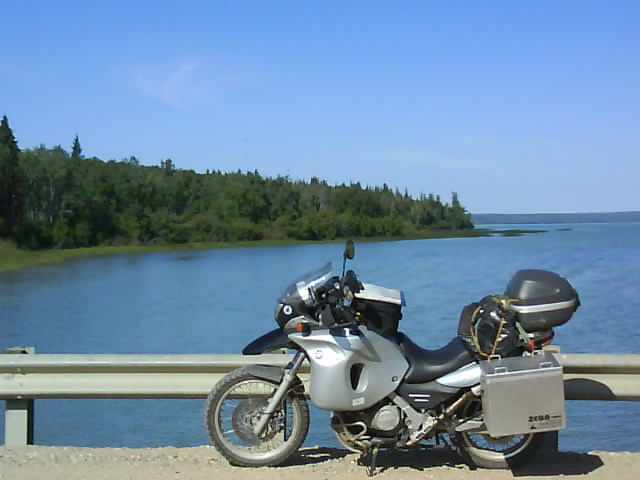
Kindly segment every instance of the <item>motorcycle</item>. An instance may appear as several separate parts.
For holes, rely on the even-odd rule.
[[[330,263],[301,277],[287,287],[278,299],[274,313],[278,328],[256,339],[244,348],[243,355],[256,355],[286,348],[295,352],[285,369],[268,365],[252,365],[235,370],[218,382],[208,396],[205,407],[205,423],[214,446],[232,465],[252,467],[281,465],[303,444],[309,427],[307,396],[317,408],[331,411],[331,427],[341,445],[349,450],[370,456],[369,473],[373,475],[378,449],[444,446],[455,449],[469,465],[498,469],[510,468],[528,459],[540,445],[542,432],[563,427],[547,415],[529,415],[529,421],[543,421],[526,429],[507,430],[510,434],[497,434],[488,427],[484,413],[488,408],[482,367],[494,359],[533,355],[551,342],[554,327],[566,323],[579,305],[578,295],[567,280],[554,273],[541,270],[520,270],[510,281],[504,296],[485,297],[481,302],[469,305],[463,310],[457,336],[439,350],[423,349],[397,329],[405,299],[402,291],[361,282],[352,270],[345,271],[347,261],[354,258],[355,246],[348,240],[343,256],[342,276],[333,276]],[[298,372],[306,359],[311,369],[308,386],[299,379]]]

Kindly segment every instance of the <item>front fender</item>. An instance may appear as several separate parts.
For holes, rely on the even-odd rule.
[[[245,355],[256,355],[284,348],[288,348],[291,346],[287,335],[280,329],[275,329],[265,334],[254,340],[243,349],[242,354]]]
[[[241,368],[240,370],[253,376],[279,385],[282,381],[285,373],[285,368],[267,365],[249,365]],[[305,388],[300,378],[296,376],[290,384],[289,389],[299,394],[304,394]]]
[[[285,369],[281,367],[278,367],[266,365],[251,365],[244,367],[243,366],[241,370],[250,374],[258,378],[273,382],[273,383],[278,384],[280,383],[284,375]]]

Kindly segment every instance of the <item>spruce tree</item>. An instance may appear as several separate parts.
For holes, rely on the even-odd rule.
[[[76,135],[73,142],[71,156],[72,159],[78,159],[82,158],[82,150],[77,133]]]
[[[18,145],[13,133],[9,125],[7,116],[3,115],[2,119],[0,122],[0,145],[6,146],[12,153],[16,155],[16,159],[19,151]]]
[[[19,149],[5,114],[0,122],[0,234],[5,235],[11,235],[18,220],[20,209],[20,182]]]

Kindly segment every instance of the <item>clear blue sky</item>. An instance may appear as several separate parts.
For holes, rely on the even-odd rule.
[[[294,179],[318,176],[331,184],[354,181],[440,195],[446,200],[454,190],[470,212],[550,212],[640,210],[640,2],[634,1],[267,1],[12,1],[2,2],[2,53],[0,57],[0,115],[6,114],[22,149],[60,144],[68,149],[78,133],[85,155],[117,160],[134,155],[144,164],[158,164],[162,158],[172,158],[180,169],[257,170],[265,176],[288,175]]]

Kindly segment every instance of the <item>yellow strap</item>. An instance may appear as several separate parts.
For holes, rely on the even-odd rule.
[[[483,352],[479,344],[477,332],[474,328],[476,321],[477,314],[478,314],[482,307],[478,305],[472,314],[471,318],[470,327],[470,335],[474,346],[476,350],[481,356],[485,358],[489,358],[489,356]]]
[[[501,318],[496,336],[494,339],[491,354],[484,353],[479,344],[477,331],[474,327],[476,323],[476,318],[482,307],[479,304],[471,315],[470,333],[473,344],[477,352],[484,358],[490,358],[495,355],[495,352],[497,348],[502,330],[506,321],[502,318]],[[512,299],[505,296],[493,296],[492,299],[493,300],[501,305],[503,309],[507,310],[510,308],[511,304],[518,301],[517,299]]]
[[[495,356],[495,351],[497,347],[500,336],[503,326],[505,322],[502,318],[499,325],[498,331],[495,338],[491,354],[491,356]]]

